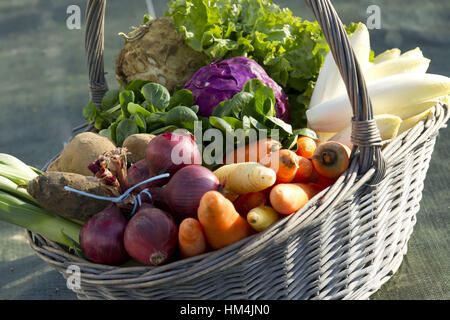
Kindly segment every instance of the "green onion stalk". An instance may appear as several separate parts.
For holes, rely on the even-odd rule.
[[[11,155],[0,153],[0,220],[22,227],[53,241],[71,247],[79,247],[79,235],[81,228],[81,224],[62,217],[54,213],[43,209],[27,191],[26,187],[29,181],[38,176],[42,172],[27,165]]]

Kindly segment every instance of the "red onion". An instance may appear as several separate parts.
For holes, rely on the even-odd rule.
[[[164,187],[151,189],[151,194],[157,200],[162,200],[169,208],[175,219],[179,222],[188,217],[197,218],[197,212],[201,197],[207,192],[211,190],[218,190],[220,184],[218,179],[211,170],[199,165],[190,165],[179,170]]]
[[[127,181],[130,188],[141,182],[157,175],[151,172],[148,167],[146,160],[140,160],[134,164],[128,169],[127,174]],[[146,188],[155,187],[160,187],[164,185],[168,182],[168,178],[160,179],[152,181],[141,186],[136,188],[136,192],[142,191]]]
[[[157,174],[168,173],[172,176],[180,169],[188,165],[197,164],[201,164],[201,154],[195,140],[193,135],[186,131],[181,133],[171,132],[167,132],[157,136],[151,140],[147,147],[146,154],[146,159],[150,172]]]
[[[132,217],[125,230],[124,239],[125,248],[129,255],[141,263],[153,265],[159,265],[165,262],[175,253],[177,246],[178,228],[172,217],[167,213],[148,204],[144,203],[135,215]]]
[[[128,260],[129,258],[124,246],[124,234],[127,223],[127,221],[117,206],[111,205],[88,220],[83,226],[80,233],[80,244],[83,250],[84,255],[91,261],[96,263],[112,265],[118,265]]]

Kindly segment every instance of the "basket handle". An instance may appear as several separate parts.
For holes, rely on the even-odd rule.
[[[371,183],[377,184],[385,175],[385,162],[381,152],[381,138],[373,116],[372,107],[363,75],[347,36],[346,32],[341,21],[329,0],[304,0],[312,10],[323,32],[344,81],[353,111],[351,139],[354,145],[352,154],[359,150],[360,173],[363,174],[374,167],[376,172]],[[89,74],[89,85],[91,101],[100,107],[102,98],[108,89],[104,71],[104,24],[106,0],[88,0],[86,12],[86,24],[85,45]]]
[[[88,0],[86,11],[86,14],[85,50],[89,75],[89,88],[91,101],[98,107],[100,107],[104,94],[109,90],[106,82],[104,68],[104,25],[106,0]]]
[[[332,54],[344,81],[353,111],[351,139],[354,145],[352,152],[353,155],[359,149],[360,153],[359,160],[360,173],[365,173],[371,168],[375,168],[376,172],[372,179],[371,183],[376,184],[381,181],[384,176],[386,164],[381,152],[382,140],[380,134],[373,116],[372,105],[361,69],[350,43],[346,32],[341,21],[334,8],[329,0],[305,0],[307,4],[313,12],[329,45]]]

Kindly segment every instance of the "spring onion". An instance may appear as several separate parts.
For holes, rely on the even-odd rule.
[[[31,180],[38,176],[40,171],[28,166],[18,159],[10,155],[1,153],[0,156],[0,220],[25,228],[53,241],[72,247],[76,247],[79,243],[79,234],[81,229],[81,225],[77,223],[61,217],[54,213],[42,209],[24,187]]]

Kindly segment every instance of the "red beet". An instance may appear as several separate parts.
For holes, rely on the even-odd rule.
[[[173,218],[167,213],[150,205],[144,203],[135,215],[130,220],[125,230],[124,242],[127,253],[136,260],[145,264],[154,265],[159,265],[165,262],[175,253],[177,246],[178,228]]]
[[[157,174],[168,173],[172,176],[183,167],[194,164],[201,164],[201,154],[193,136],[187,131],[179,133],[173,132],[168,132],[158,135],[149,142],[146,152],[146,159],[150,172]]]
[[[117,206],[111,205],[88,220],[83,226],[80,233],[80,244],[83,250],[84,255],[91,261],[96,263],[112,265],[118,265],[128,260],[129,258],[124,246],[124,233],[127,221]]]

